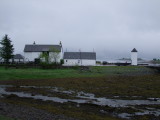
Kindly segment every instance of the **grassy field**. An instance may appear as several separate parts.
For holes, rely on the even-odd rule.
[[[0,115],[0,120],[17,120],[15,119],[10,118]]]
[[[148,68],[142,67],[124,66],[125,67],[121,66],[119,67],[117,66],[110,66],[106,67],[92,67],[88,70],[85,71],[77,69],[54,69],[50,70],[36,69],[18,69],[10,68],[6,70],[4,67],[0,67],[0,80],[11,80],[28,79],[44,79],[61,78],[72,78],[89,77],[104,77],[110,75],[143,75],[153,73],[153,71]]]

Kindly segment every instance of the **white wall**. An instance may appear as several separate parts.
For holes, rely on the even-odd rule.
[[[137,52],[131,52],[131,65],[137,65],[138,64],[137,61],[138,57],[137,56]]]
[[[24,62],[24,60],[22,59],[14,59],[14,62]]]
[[[35,58],[39,58],[39,57],[41,53],[42,52],[24,52],[25,63],[26,62],[30,62],[28,61],[32,62],[30,61],[34,62]],[[59,57],[57,61],[58,62],[60,62],[60,59],[64,58],[63,57],[63,56],[62,52],[59,53]],[[53,62],[55,60],[53,59],[50,61]],[[50,55],[51,55],[51,54],[50,53]]]
[[[9,59],[9,62],[13,62],[13,61],[17,63],[22,62],[24,62],[24,59]],[[4,62],[4,59],[1,59],[0,62]]]
[[[81,66],[95,66],[96,64],[96,60],[91,60],[81,59],[83,60],[77,59],[64,59],[64,66],[73,66],[78,65],[79,66],[83,65]]]
[[[60,63],[60,61],[63,57],[61,52],[59,53],[58,53],[57,57],[56,62]],[[51,58],[51,62],[54,62],[55,61],[53,55],[55,53],[49,53],[49,57],[50,55],[52,59]],[[57,54],[56,52],[55,54]]]
[[[30,61],[34,62],[35,58],[39,58],[39,56],[41,52],[25,52],[24,54],[25,62],[29,62]]]

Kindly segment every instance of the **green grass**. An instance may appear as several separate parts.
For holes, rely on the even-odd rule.
[[[0,115],[0,120],[16,120],[14,119]]]
[[[140,75],[144,74],[153,73],[151,72],[153,71],[148,68],[143,67],[125,66],[119,66],[121,67],[115,66],[110,66],[106,67],[91,67],[90,70],[86,71],[82,71],[78,69],[51,69],[47,70],[41,69],[20,69],[10,68],[6,70],[4,67],[0,67],[0,80],[11,80],[28,79],[43,79],[60,78],[72,78],[89,77],[102,77],[108,75]]]
[[[55,69],[51,70],[35,69],[9,69],[5,70],[7,69],[1,67],[0,70],[0,80],[10,80],[27,79],[42,79],[59,78],[64,78],[81,77],[88,77],[86,76],[91,77],[95,76],[97,75],[91,74],[81,73],[77,70],[73,69]]]

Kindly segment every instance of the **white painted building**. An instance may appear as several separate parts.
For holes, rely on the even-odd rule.
[[[94,52],[64,52],[64,65],[67,66],[77,66],[75,65],[80,66],[95,66],[96,64],[96,53]]]
[[[10,64],[11,63],[15,62],[13,63],[24,63],[24,57],[20,54],[16,54],[12,56],[14,57],[11,59],[9,59]],[[3,58],[0,57],[0,63],[4,63],[5,62]]]
[[[24,52],[25,63],[26,62],[33,62],[36,60],[34,59],[39,59],[41,53],[46,53],[50,55],[48,56],[53,56],[53,54],[57,54],[58,53],[56,62],[60,62],[60,61],[63,57],[62,49],[62,45],[61,44],[59,45],[45,45],[35,44],[31,44],[29,45],[25,45]],[[53,62],[55,61],[54,58],[55,57],[50,57],[53,58],[49,61]],[[55,51],[57,52],[54,52]]]
[[[14,55],[14,56],[12,60],[12,62],[19,63],[23,63],[24,62],[24,58],[21,54],[18,54]]]
[[[135,65],[134,66],[138,65],[138,57],[137,53],[138,51],[134,48],[131,52],[131,65]]]

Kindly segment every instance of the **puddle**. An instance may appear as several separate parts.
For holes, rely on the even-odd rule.
[[[102,106],[119,107],[124,107],[138,105],[147,105],[160,104],[160,99],[158,98],[148,98],[148,100],[124,100],[116,99],[112,99],[102,98],[104,97],[99,98],[95,97],[95,95],[91,93],[84,93],[83,91],[75,93],[77,92],[73,91],[70,90],[66,91],[65,91],[61,88],[56,87],[44,86],[36,87],[38,86],[21,86],[19,87],[30,88],[51,88],[51,91],[56,92],[67,94],[73,95],[71,94],[78,94],[74,97],[81,98],[79,99],[74,100],[70,99],[63,99],[60,101],[68,102],[70,101],[80,103],[90,103]],[[46,98],[48,96],[46,96],[38,95],[38,97],[39,99],[39,96],[42,96],[42,101],[44,96]],[[54,98],[56,97],[48,97],[48,99]],[[34,96],[35,98],[33,99],[37,99],[36,98],[37,95]],[[54,101],[54,99],[51,99],[55,102],[59,102],[58,101]],[[12,94],[15,94],[15,92],[12,92]],[[132,97],[136,97],[138,96],[134,96]],[[24,92],[23,94],[25,94]]]
[[[9,95],[13,94],[18,96],[19,97],[31,98],[39,100],[38,99],[45,101],[49,101],[48,100],[55,102],[63,103],[72,102],[77,103],[78,107],[81,105],[78,105],[84,103],[97,105],[102,106],[108,106],[116,108],[131,107],[134,109],[137,109],[133,106],[142,105],[160,105],[160,98],[149,98],[146,100],[127,100],[113,99],[109,99],[101,97],[102,98],[95,97],[95,95],[91,93],[77,92],[69,90],[70,91],[63,91],[63,89],[61,88],[47,86],[43,87],[31,86],[21,86],[19,87],[30,88],[47,88],[51,89],[52,92],[65,93],[63,94],[73,95],[73,93],[75,98],[76,96],[76,99],[64,99],[57,97],[51,97],[40,95],[41,94],[35,95],[34,96],[30,93],[18,92],[9,92],[4,89],[7,87],[12,87],[14,86],[10,86],[0,85],[0,94],[2,98],[3,94],[5,95]],[[144,110],[144,108],[142,109],[139,108],[140,111],[143,111],[141,112],[135,112],[134,114],[122,113],[116,115],[119,117],[128,119],[131,117],[137,115],[141,115],[152,114],[156,116],[160,116],[160,111],[159,109],[149,108]]]
[[[55,87],[51,89],[51,92],[55,92],[62,93],[66,94],[71,95],[77,92],[71,90],[65,91],[67,90],[60,90],[60,88]],[[61,87],[61,89],[62,89],[62,88]]]
[[[141,96],[114,96],[112,97],[116,99],[117,98],[121,98],[121,99],[123,98],[128,99],[126,98],[133,99],[137,99],[137,98],[141,99],[143,97]]]
[[[0,89],[0,93],[3,94],[9,95],[13,94],[16,95],[20,97],[24,97],[36,99],[40,99],[44,101],[50,100],[56,102],[65,103],[63,102],[68,102],[85,103],[89,103],[102,106],[119,107],[124,107],[136,105],[147,105],[160,104],[160,102],[159,101],[145,100],[124,100],[114,99],[100,98],[96,98],[94,94],[86,93],[82,92],[78,92],[78,95],[76,97],[80,99],[64,99],[56,97],[51,97],[40,95],[34,95],[34,97],[31,93],[17,92],[8,92],[4,90],[6,89],[1,87]]]
[[[147,110],[140,112],[136,112],[132,114],[127,113],[123,113],[117,114],[118,117],[126,119],[130,119],[132,117],[136,115],[137,116],[150,115],[148,114],[153,115],[158,117],[159,115],[160,117],[160,110],[158,109],[154,111],[151,111]]]
[[[3,95],[12,95],[13,94],[18,96],[19,97],[31,98],[35,99],[39,99],[45,101],[49,100],[55,102],[63,103],[67,102],[71,102],[80,103],[78,104],[83,103],[89,103],[89,100],[77,99],[78,100],[74,99],[76,100],[67,99],[63,99],[56,97],[51,97],[40,95],[34,95],[34,97],[31,93],[17,92],[8,92],[4,90],[6,89],[1,87],[0,90],[1,97]]]
[[[128,119],[131,119],[129,118],[133,115],[126,113],[123,113],[115,115],[119,117],[121,118]]]
[[[51,91],[56,92],[67,94],[72,94],[76,92],[70,90],[68,91],[63,91],[59,89],[63,89],[61,88],[48,86],[19,86],[22,88],[40,88],[47,89],[51,89]]]
[[[114,99],[100,98],[96,98],[94,94],[89,93],[79,92],[77,96],[77,97],[82,98],[94,100],[95,100],[97,101],[92,103],[103,106],[107,106],[105,105],[112,107],[124,107],[136,105],[149,105],[156,104],[160,104],[160,101],[148,100],[124,100]]]

